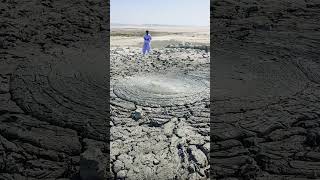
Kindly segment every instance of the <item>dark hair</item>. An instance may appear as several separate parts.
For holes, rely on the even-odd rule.
[[[146,31],[147,35],[149,32],[147,29]]]

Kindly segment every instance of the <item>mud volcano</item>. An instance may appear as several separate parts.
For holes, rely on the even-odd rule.
[[[125,100],[133,102],[140,105],[147,106],[166,106],[181,105],[190,104],[201,100],[208,97],[209,93],[209,88],[201,78],[194,76],[188,75],[181,73],[169,73],[167,74],[143,74],[137,75],[121,80],[115,85],[114,89],[114,93],[119,97]]]
[[[74,51],[64,51],[71,57],[65,62],[54,60],[45,63],[20,65],[12,77],[11,82],[11,91],[12,97],[23,110],[34,116],[56,125],[66,127],[77,131],[82,135],[98,140],[105,140],[107,131],[104,118],[107,116],[106,110],[108,104],[100,99],[107,99],[107,89],[104,80],[104,74],[103,70],[97,68],[103,64],[104,57],[95,56],[94,60],[92,57],[95,51],[93,49],[91,54],[71,55]],[[95,59],[95,63],[89,61],[94,61]]]
[[[116,48],[110,50],[111,69],[110,104],[110,147],[111,173],[114,179],[145,179],[149,180],[176,179],[208,179],[209,173],[210,122],[209,77],[209,53],[196,49],[171,48],[153,49],[152,53],[142,58],[140,48]],[[141,63],[137,64],[135,60],[141,58]]]
[[[94,179],[98,176],[102,179],[107,179],[106,169],[108,169],[108,142],[109,134],[107,116],[108,118],[108,106],[107,99],[109,94],[107,59],[108,40],[107,42],[108,32],[108,1],[92,1],[44,2],[26,0],[22,2],[10,1],[1,2],[2,24],[1,32],[5,35],[1,38],[0,49],[1,53],[0,74],[0,179]],[[22,7],[23,13],[19,13]],[[39,11],[43,13],[39,17]]]

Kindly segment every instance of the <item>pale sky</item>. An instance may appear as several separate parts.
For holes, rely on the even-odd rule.
[[[111,23],[130,24],[155,24],[178,25],[185,25],[206,26],[210,26],[210,0],[110,0],[110,19]]]

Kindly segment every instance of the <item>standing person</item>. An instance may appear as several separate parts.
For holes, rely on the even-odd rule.
[[[144,43],[143,48],[142,52],[143,50],[143,55],[147,54],[145,53],[148,52],[149,54],[151,47],[151,38],[152,40],[150,33],[149,35],[149,31],[147,30],[145,35],[144,36]]]

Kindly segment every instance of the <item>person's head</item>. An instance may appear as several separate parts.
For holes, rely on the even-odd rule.
[[[149,34],[149,32],[150,31],[146,30],[146,34]]]

